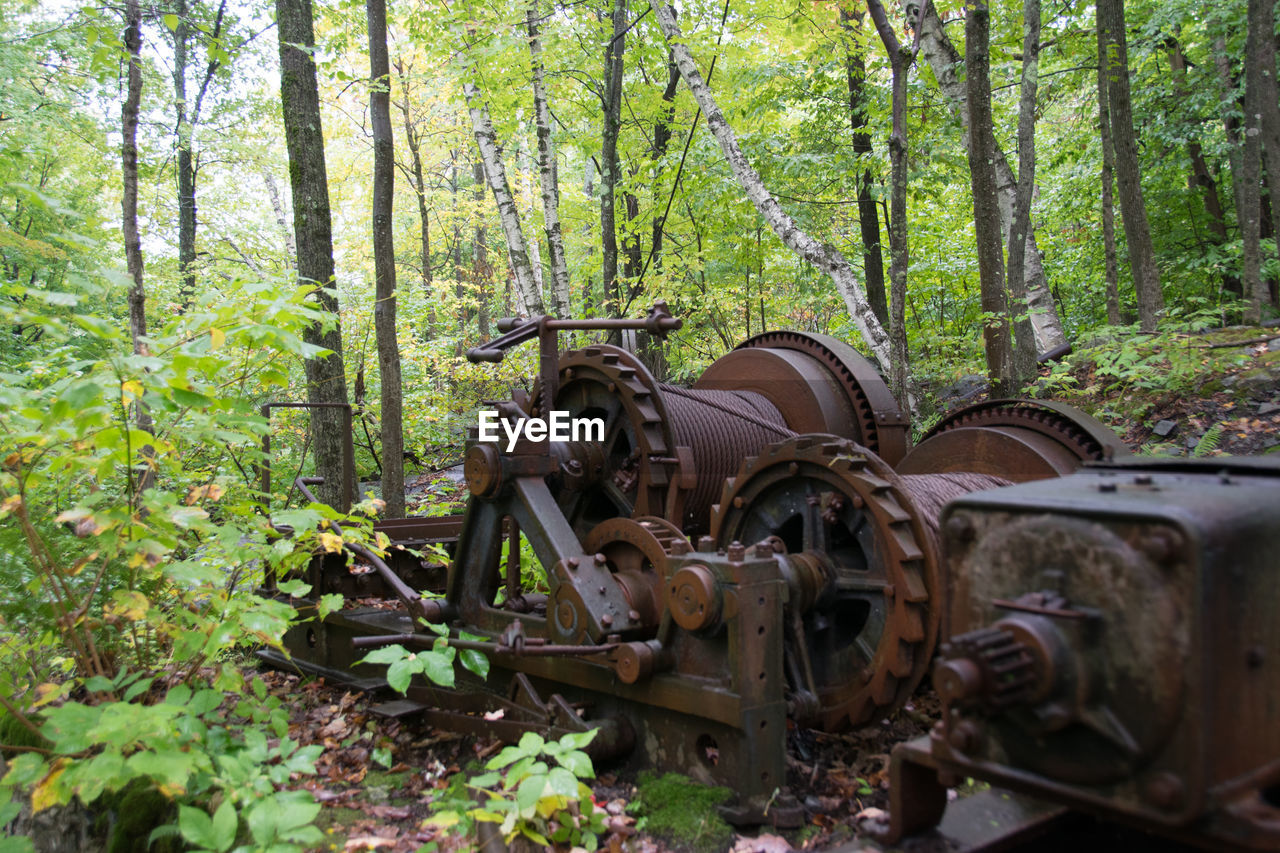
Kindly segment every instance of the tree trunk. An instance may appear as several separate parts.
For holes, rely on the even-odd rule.
[[[735,177],[766,223],[791,250],[832,278],[865,343],[882,365],[892,364],[887,335],[871,308],[847,259],[837,250],[821,243],[800,229],[764,186],[761,178],[742,153],[732,130],[700,73],[682,36],[673,11],[663,0],[657,0],[652,5],[660,27],[684,79],[707,118],[708,127],[717,140]],[[912,401],[907,401],[907,408],[912,408]]]
[[[127,267],[132,283],[128,296],[131,335],[134,353],[148,355],[146,340],[147,326],[143,260],[137,214],[138,192],[138,174],[137,133],[143,84],[140,54],[142,13],[137,0],[126,0],[124,42],[128,59],[127,88],[121,114],[122,142],[122,226]],[[136,480],[130,476],[130,502],[136,507],[141,494],[154,483],[153,448],[148,444],[138,449],[142,462]],[[140,399],[135,404],[135,415],[138,430],[153,434],[153,422],[147,405]]]
[[[840,8],[840,24],[846,35],[845,59],[852,138],[852,149],[855,156],[869,160],[872,153],[871,135],[867,132],[868,121],[866,85],[865,47],[862,43],[862,12]],[[864,273],[868,300],[881,324],[889,322],[886,295],[878,210],[871,195],[872,175],[870,168],[866,166],[857,180],[857,198]]]
[[[1035,183],[1035,116],[1038,80],[1038,60],[1040,48],[1040,0],[1023,0],[1023,58],[1018,127],[1018,147],[1019,163],[1013,220],[1008,242],[1008,291],[1013,323],[1013,345],[1012,374],[1017,387],[1026,384],[1036,374],[1037,364],[1035,339],[1026,302],[1027,284],[1025,273],[1026,240],[1031,228],[1031,206]]]
[[[1271,68],[1265,70],[1261,63],[1266,53],[1263,43],[1273,39],[1272,3],[1249,0],[1247,20],[1242,167],[1240,178],[1245,218],[1240,222],[1243,242],[1242,263],[1242,281],[1245,298],[1244,322],[1257,324],[1261,319],[1261,307],[1264,301],[1269,301],[1267,290],[1261,275],[1260,212],[1262,137],[1263,131],[1261,98],[1266,87],[1263,81],[1264,76],[1274,77],[1274,47]]]
[[[541,293],[537,289],[527,246],[521,227],[518,209],[513,198],[487,105],[482,99],[478,85],[474,81],[475,70],[472,66],[463,87],[474,134],[481,157],[484,176],[494,197],[506,241],[515,288],[523,309],[530,317],[545,314]]]
[[[296,263],[296,250],[293,232],[289,225],[285,208],[277,185],[272,174],[269,170],[263,169],[262,174],[263,180],[268,192],[276,222],[280,230],[286,251],[286,267],[292,269]]]
[[[909,51],[904,50],[889,21],[880,0],[868,0],[868,9],[890,59],[891,67],[891,88],[892,129],[889,144],[891,162],[890,241],[890,372],[890,386],[897,399],[908,399],[908,355],[905,326],[905,304],[909,262],[907,217],[906,212],[907,176],[906,78],[913,57]],[[864,228],[864,262],[867,253]],[[869,169],[864,177],[870,181]],[[883,281],[881,281],[881,296],[883,300]],[[862,122],[865,127],[866,120],[864,112]],[[871,275],[868,271],[869,293]],[[851,94],[853,89],[850,76]]]
[[[1264,37],[1259,39],[1258,54],[1256,59],[1258,96],[1256,102],[1260,116],[1261,145],[1269,187],[1274,188],[1280,180],[1280,92],[1275,75],[1276,63],[1276,46],[1274,38]],[[1269,33],[1266,27],[1275,23],[1276,0],[1251,0],[1248,4],[1248,20],[1251,24],[1256,21],[1264,33]],[[1274,216],[1275,206],[1272,206],[1267,227],[1262,228],[1263,236],[1268,232],[1274,236],[1276,232]],[[1263,299],[1274,307],[1276,303],[1274,289],[1269,286],[1262,295]],[[1280,240],[1275,245],[1280,256]]]
[[[1104,248],[1106,300],[1108,323],[1114,326],[1122,325],[1124,321],[1120,307],[1118,288],[1118,266],[1114,225],[1113,179],[1114,158],[1109,107],[1105,28],[1099,20],[1097,27],[1097,94],[1099,109],[1100,142],[1102,150],[1101,195]]]
[[[485,177],[483,162],[478,159],[473,162],[473,172],[475,212],[475,225],[473,243],[473,271],[474,293],[477,305],[476,313],[480,341],[486,341],[490,336],[489,322],[490,318],[489,300],[492,272],[487,255],[487,230],[483,208]]]
[[[930,67],[941,91],[965,129],[967,148],[968,116],[964,81],[958,75],[964,68],[963,60],[950,41],[932,3],[926,2],[918,22],[920,55]],[[1024,263],[1028,288],[1028,305],[1039,351],[1046,352],[1067,343],[1032,229],[1028,233]],[[997,144],[994,150],[996,180],[1002,240],[1006,240],[1012,223],[1017,181],[1002,149]],[[916,0],[901,0],[910,20],[914,20],[914,9],[919,8]]]
[[[310,0],[275,0],[281,69],[281,92],[284,126],[289,158],[299,279],[313,283],[319,308],[333,316],[329,329],[317,322],[304,331],[305,342],[325,348],[330,353],[305,360],[309,402],[348,404],[334,273],[332,230],[316,71],[312,53],[315,44]],[[344,448],[347,439],[340,410],[333,408],[312,409],[311,420],[316,471],[326,479],[320,490],[321,499],[338,508],[351,496],[343,494]]]
[[[420,247],[421,279],[424,295],[429,302],[427,322],[424,336],[427,341],[433,339],[437,320],[432,283],[433,279],[430,240],[429,211],[426,200],[426,189],[421,157],[421,138],[412,120],[410,108],[409,77],[403,62],[398,58],[395,65],[401,83],[403,99],[400,104],[407,147],[410,153],[412,178],[420,221]]]
[[[995,143],[990,97],[989,60],[989,10],[985,1],[978,0],[967,7],[965,31],[966,51],[966,91],[969,120],[968,162],[970,167],[982,307],[984,314],[984,340],[987,365],[994,396],[1003,397],[1015,393],[1005,285],[1005,274],[994,162]]]
[[[668,50],[668,77],[661,96],[663,107],[654,126],[652,156],[655,167],[667,153],[672,133],[671,126],[674,116],[674,100],[680,79],[680,75],[673,56]],[[654,217],[652,228],[652,239],[650,255],[652,265],[657,270],[662,269],[662,253],[665,217]],[[656,194],[653,207],[656,211],[661,206]]]
[[[196,216],[195,197],[195,181],[192,146],[192,130],[188,122],[186,87],[187,54],[189,31],[186,0],[177,0],[174,11],[179,23],[173,31],[174,43],[174,61],[173,76],[175,97],[177,150],[176,155],[179,236],[178,245],[178,268],[180,277],[179,298],[184,310],[195,296],[195,276],[194,272]]]
[[[1133,125],[1123,0],[1099,0],[1096,11],[1105,30],[1109,104],[1122,216],[1137,299],[1140,325],[1143,331],[1154,331],[1158,316],[1164,305],[1159,274],[1156,265],[1141,184],[1141,173]]]
[[[375,293],[374,322],[380,374],[381,488],[387,518],[403,518],[405,514],[401,368],[396,319],[396,278],[393,224],[394,168],[393,132],[390,115],[390,73],[387,47],[386,0],[367,0],[366,5],[371,76],[370,109],[374,154],[372,201],[372,233],[375,268]]]
[[[1217,183],[1213,177],[1204,158],[1201,145],[1198,140],[1188,139],[1187,148],[1190,166],[1189,186],[1194,190],[1199,188],[1208,220],[1208,228],[1214,246],[1223,246],[1229,239],[1225,214],[1219,197]],[[1186,79],[1186,59],[1179,41],[1175,38],[1169,38],[1166,42],[1177,95],[1184,100],[1190,97]],[[1224,291],[1239,292],[1239,282],[1233,274],[1224,271],[1222,276]]]
[[[1246,217],[1241,179],[1244,169],[1242,156],[1243,144],[1240,135],[1240,124],[1234,110],[1238,97],[1236,76],[1231,66],[1231,62],[1224,37],[1215,38],[1213,49],[1215,64],[1222,88],[1220,97],[1225,135],[1228,143],[1227,150],[1232,179],[1232,197],[1238,227],[1243,227]],[[1242,298],[1244,294],[1239,278],[1223,280],[1224,289]]]
[[[616,189],[619,177],[617,146],[621,112],[623,65],[627,11],[626,0],[614,0],[612,11],[612,35],[604,54],[604,78],[602,111],[601,216],[602,258],[602,284],[609,316],[619,316],[623,306],[622,289],[618,281],[618,251],[616,231]]]
[[[532,82],[535,110],[539,174],[544,223],[552,280],[550,305],[552,313],[559,317],[567,318],[572,316],[570,305],[570,282],[559,214],[558,166],[552,135],[550,113],[545,86],[541,44],[538,27],[537,0],[530,0],[526,17],[532,66]]]

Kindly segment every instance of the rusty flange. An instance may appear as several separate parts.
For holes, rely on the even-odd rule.
[[[732,541],[755,542],[776,536],[789,555],[804,554],[823,564],[830,581],[803,615],[803,641],[789,643],[788,654],[802,662],[791,670],[802,674],[807,684],[791,685],[816,696],[818,726],[833,731],[879,719],[905,702],[926,671],[938,631],[938,568],[935,550],[905,491],[885,461],[856,443],[833,436],[804,436],[774,445],[758,457],[746,460],[736,477],[727,482],[713,521],[713,535],[722,546]]]
[[[688,541],[673,524],[662,518],[647,516],[638,518],[616,518],[602,522],[589,532],[583,543],[584,552],[602,555],[616,582],[620,585],[636,619],[643,628],[641,633],[651,637],[659,623],[664,596],[664,583],[669,573],[667,557],[674,543]]]
[[[894,469],[900,474],[925,474],[963,471],[996,475],[1017,482],[1067,475],[1087,461],[1103,461],[1130,454],[1118,435],[1103,423],[1070,406],[1050,401],[1012,400],[982,401],[956,411],[935,425]]]
[[[845,342],[826,335],[791,331],[771,331],[752,337],[712,365],[694,387],[751,390],[770,398],[795,432],[825,432],[856,441],[893,465],[905,454],[909,443],[909,423],[875,366]],[[748,353],[753,350],[771,351],[772,355],[763,357]]]

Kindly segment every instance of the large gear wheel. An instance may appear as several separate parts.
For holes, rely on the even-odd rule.
[[[933,544],[899,479],[882,459],[854,442],[833,436],[802,436],[777,444],[743,463],[737,476],[727,481],[713,520],[713,535],[718,543],[769,541],[800,563],[819,566],[826,583],[804,602],[793,596],[788,619],[801,623],[787,645],[794,690],[813,694],[817,708],[811,716],[818,727],[833,732],[886,716],[904,703],[926,672],[939,627],[939,568]]]
[[[978,403],[958,410],[937,423],[895,468],[900,475],[963,472],[990,474],[1015,482],[1062,476],[1071,473],[1088,461],[1103,461],[1130,454],[1120,437],[1103,423],[1070,406],[1050,401],[1012,400],[993,400]]]
[[[734,388],[763,394],[780,410],[789,427],[798,433],[830,433],[857,441],[893,466],[906,452],[909,442],[909,423],[875,366],[848,344],[827,335],[790,331],[772,331],[753,336],[713,364],[695,384],[695,388]]]

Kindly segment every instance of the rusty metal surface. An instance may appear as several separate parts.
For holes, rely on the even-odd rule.
[[[822,365],[835,377],[852,412],[856,433],[837,433],[870,449],[893,467],[904,456],[910,444],[909,419],[900,409],[876,367],[847,343],[827,335],[790,331],[774,331],[760,334],[739,345],[734,351],[761,348],[801,353],[811,357]],[[795,405],[801,405],[803,400],[796,400]],[[778,407],[785,411],[789,406]]]
[[[939,586],[936,554],[906,495],[883,460],[851,441],[830,436],[806,436],[775,445],[765,454],[745,461],[736,477],[726,483],[712,529],[718,543],[774,541],[792,585],[792,600],[810,603],[804,612],[792,607],[796,627],[788,641],[795,692],[816,706],[813,721],[826,730],[838,730],[880,718],[902,704],[924,675],[937,632],[938,610],[933,606]]]
[[[1271,668],[1280,657],[1280,622],[1274,618],[1280,580],[1271,546],[1280,527],[1280,470],[1273,464],[1224,459],[1214,474],[1201,465],[1152,464],[1090,469],[1053,482],[1038,482],[969,496],[950,504],[943,518],[949,587],[948,619],[934,679],[945,709],[923,755],[919,744],[895,754],[894,807],[904,811],[893,832],[922,828],[911,799],[932,788],[910,764],[993,782],[1213,849],[1280,850],[1280,725],[1280,683]]]
[[[1111,429],[1093,417],[1071,406],[1053,401],[1029,400],[987,400],[957,410],[934,425],[922,438],[919,446],[923,446],[932,438],[948,431],[961,428],[1012,428],[1045,436],[1065,448],[1079,461],[1104,461],[1131,455],[1118,435]],[[929,469],[902,473],[930,473],[939,469]]]

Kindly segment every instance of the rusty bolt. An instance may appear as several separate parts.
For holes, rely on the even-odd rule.
[[[684,539],[677,539],[670,545],[670,553],[675,556],[682,556],[688,554],[690,550],[690,543]]]
[[[854,509],[860,510],[865,507],[865,499],[860,495],[852,495],[851,503]]]
[[[702,536],[698,538],[697,547],[697,551],[707,553],[715,551],[715,543],[711,536]]]
[[[799,469],[798,463],[792,461],[788,466],[788,475],[794,476],[798,473]]]
[[[975,538],[976,532],[971,518],[966,514],[957,513],[946,522],[946,532],[947,536],[959,542],[970,542]]]
[[[607,559],[603,553],[597,552],[593,558],[595,565],[599,566],[603,566],[607,563]]]
[[[572,570],[576,570],[579,565],[579,559],[576,557],[569,557],[566,562],[568,567]]]
[[[601,617],[601,623],[603,627],[607,628],[611,627],[613,623],[613,619],[611,615],[606,614]]]
[[[896,595],[896,587],[892,584],[885,584],[883,588],[883,594],[888,599],[893,599]]]
[[[1182,807],[1185,801],[1186,790],[1183,781],[1176,775],[1170,772],[1164,771],[1152,775],[1147,781],[1144,787],[1145,798],[1154,805],[1164,810],[1173,811]]]
[[[952,728],[949,735],[949,741],[952,747],[963,753],[971,753],[977,750],[981,741],[981,734],[978,728],[973,722],[966,720],[961,722]]]
[[[566,379],[572,379],[575,374],[575,370],[572,368],[568,368],[564,370],[564,375]]]
[[[641,615],[637,610],[633,609],[628,611],[628,617],[629,621],[634,622],[640,621]]]
[[[754,557],[764,559],[774,556],[774,550],[772,544],[764,541],[757,543],[754,547]]]
[[[610,382],[607,386],[607,390],[612,393],[617,391],[617,386],[615,382]]]
[[[874,676],[874,671],[869,667],[865,667],[860,674],[861,681],[865,684],[869,684]]]
[[[727,550],[727,555],[730,560],[736,562],[740,562],[745,558],[746,550],[742,543],[736,540],[730,544]]]

